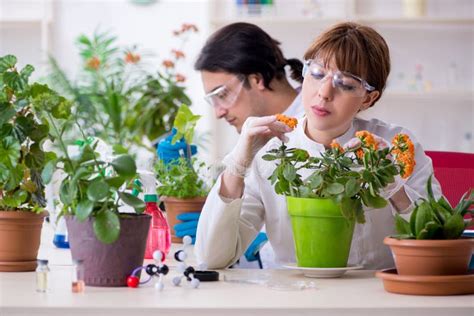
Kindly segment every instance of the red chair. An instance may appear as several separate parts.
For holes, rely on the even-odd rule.
[[[437,178],[441,186],[443,194],[452,206],[456,206],[463,194],[471,188],[474,188],[474,154],[469,153],[430,151],[424,152],[432,159],[435,177]]]

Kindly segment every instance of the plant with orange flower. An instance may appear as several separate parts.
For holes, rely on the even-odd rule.
[[[150,72],[144,64],[147,60],[138,50],[136,46],[122,48],[116,45],[117,38],[106,33],[97,32],[90,37],[83,35],[79,36],[77,43],[82,61],[82,68],[79,74],[78,80],[70,80],[54,59],[50,60],[52,68],[50,79],[51,84],[63,94],[74,100],[73,111],[77,116],[81,126],[88,135],[99,137],[116,148],[118,152],[123,152],[130,145],[150,146],[153,141],[171,129],[180,104],[191,105],[191,99],[187,96],[184,85],[185,77],[177,72],[176,65],[186,57],[182,49],[190,34],[197,32],[197,27],[191,24],[183,24],[176,34],[180,43],[178,47],[170,50],[170,55],[157,64],[157,68]],[[70,136],[76,138],[78,134]]]
[[[326,151],[322,153],[320,157],[312,157],[306,150],[295,148],[287,148],[283,142],[279,148],[270,150],[262,159],[269,161],[275,161],[276,167],[269,179],[274,186],[277,194],[295,197],[310,198],[330,198],[341,205],[342,214],[351,219],[355,218],[360,224],[365,222],[363,207],[382,208],[387,205],[387,201],[380,196],[381,190],[394,181],[396,176],[409,177],[415,164],[413,144],[407,135],[401,134],[396,135],[392,141],[393,147],[380,148],[375,136],[366,131],[358,131],[355,136],[360,139],[360,144],[354,147],[344,148],[334,140]],[[303,179],[301,173],[305,170],[310,170],[311,174]]]
[[[296,118],[289,117],[282,114],[276,114],[277,121],[279,121],[283,123],[289,127],[293,129],[296,127],[298,122]]]

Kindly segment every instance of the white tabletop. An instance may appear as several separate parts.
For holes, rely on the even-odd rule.
[[[178,275],[175,262],[170,261],[171,271],[165,278],[165,289],[160,293],[149,283],[136,289],[128,288],[109,288],[87,287],[84,293],[72,293],[70,289],[70,254],[68,250],[56,249],[51,246],[51,236],[46,227],[39,257],[50,259],[49,289],[47,293],[35,293],[35,273],[0,273],[0,315],[69,315],[203,315],[353,315],[432,315],[474,315],[474,296],[461,296],[439,297],[399,295],[385,292],[381,281],[374,277],[374,271],[350,271],[340,279],[311,279],[305,277],[297,271],[287,270],[222,270],[219,282],[202,282],[198,289],[192,289],[185,280],[180,287],[174,287],[171,282],[172,277]],[[310,287],[301,290],[297,286]]]

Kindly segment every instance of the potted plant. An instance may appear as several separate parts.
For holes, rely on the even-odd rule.
[[[172,241],[181,243],[182,239],[176,236],[174,226],[180,222],[177,218],[180,214],[194,212],[200,213],[203,207],[208,191],[208,187],[200,176],[200,170],[204,167],[204,163],[198,163],[196,159],[192,157],[191,145],[194,135],[195,126],[200,116],[194,115],[188,107],[183,104],[178,111],[174,124],[175,133],[171,141],[172,145],[178,141],[184,141],[185,145],[185,149],[182,156],[167,163],[162,160],[158,160],[155,168],[159,184],[157,191],[161,201],[164,203],[168,221],[170,225]]]
[[[452,208],[445,198],[441,196],[437,201],[433,195],[430,176],[427,182],[428,199],[422,199],[418,201],[415,208],[408,221],[397,215],[395,223],[398,235],[385,238],[384,243],[390,246],[393,253],[398,275],[414,275],[418,276],[425,275],[461,275],[467,273],[471,256],[474,251],[474,238],[461,238],[464,229],[472,223],[472,219],[463,219],[466,214],[474,214],[470,208],[474,205],[474,193],[472,189],[465,193],[456,207]]]
[[[39,120],[36,113],[49,110],[50,102],[46,102],[36,109],[32,106],[37,100],[39,93],[38,84],[29,85],[28,80],[34,69],[31,65],[26,65],[21,71],[17,67],[17,58],[12,55],[7,55],[0,58],[0,271],[31,271],[35,270],[43,220],[47,213],[43,208],[45,207],[44,184],[41,175],[50,160],[55,158],[55,153],[43,151],[43,143],[47,139],[49,128],[46,123]],[[44,95],[51,97],[56,94],[50,90],[45,90]]]
[[[124,153],[131,144],[151,149],[150,143],[171,129],[172,124],[181,103],[191,104],[191,101],[187,95],[183,84],[186,78],[176,70],[176,65],[185,58],[184,51],[173,49],[169,58],[162,60],[160,67],[152,72],[148,71],[150,65],[139,52],[136,46],[130,47],[118,47],[117,38],[105,32],[96,32],[92,36],[80,35],[77,40],[77,45],[81,59],[81,68],[76,80],[70,80],[54,58],[50,59],[52,71],[50,77],[52,85],[74,101],[73,108],[82,127],[88,135],[96,136],[113,146],[116,152]],[[175,36],[184,44],[190,34],[197,31],[196,26],[184,23],[180,30],[174,32]]]
[[[51,137],[56,141],[61,152],[57,159],[50,161],[47,170],[44,174],[45,180],[50,180],[55,169],[61,169],[65,176],[60,184],[59,197],[63,207],[59,216],[65,216],[69,237],[72,259],[84,260],[84,280],[86,285],[101,286],[126,286],[126,279],[135,268],[143,264],[147,236],[151,217],[143,213],[145,206],[144,202],[126,191],[128,184],[133,182],[136,176],[136,167],[135,162],[131,156],[126,154],[117,156],[108,160],[102,160],[96,151],[97,141],[89,142],[80,125],[70,111],[69,105],[57,103],[56,107],[62,107],[61,112],[65,114],[60,117],[54,117],[48,112],[45,116],[51,127]],[[63,138],[65,131],[74,126],[83,134],[84,141],[77,156],[71,156],[67,148]],[[124,213],[119,210],[124,203],[134,208],[135,213]]]
[[[407,177],[412,173],[414,162],[414,150],[413,145],[407,136],[399,134],[393,139],[393,147],[379,148],[372,134],[364,130],[355,134],[360,140],[360,144],[351,148],[342,148],[338,143],[333,142],[330,149],[321,154],[321,157],[311,157],[306,150],[295,148],[288,148],[283,142],[279,148],[270,150],[262,159],[276,162],[276,167],[269,179],[274,186],[276,192],[287,197],[288,210],[291,220],[295,244],[297,263],[298,267],[316,267],[325,268],[346,267],[350,249],[355,222],[365,223],[363,207],[380,208],[387,206],[387,201],[380,196],[380,190],[393,181],[395,176]],[[300,173],[309,171],[309,176],[304,179]]]

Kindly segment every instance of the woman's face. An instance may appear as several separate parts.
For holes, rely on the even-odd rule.
[[[378,91],[369,92],[362,82],[356,76],[343,72],[339,72],[333,60],[324,68],[324,63],[315,60],[307,65],[306,71],[302,88],[302,100],[307,118],[307,130],[310,136],[323,135],[335,138],[345,133],[349,128],[352,121],[358,112],[367,109],[372,103],[378,95]]]

